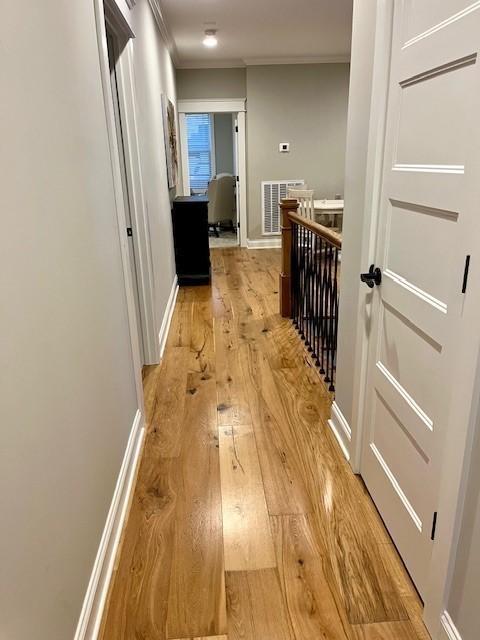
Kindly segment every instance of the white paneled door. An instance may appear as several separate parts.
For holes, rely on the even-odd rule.
[[[464,308],[469,291],[468,270],[479,248],[480,190],[480,74],[478,51],[480,44],[480,1],[473,4],[459,0],[395,0],[387,121],[376,258],[376,266],[381,267],[382,283],[371,288],[372,318],[369,355],[365,437],[363,445],[361,471],[368,488],[421,595],[426,591],[436,523],[443,514],[437,512],[446,431],[455,428],[455,416],[462,379],[461,354],[473,331],[465,319]]]

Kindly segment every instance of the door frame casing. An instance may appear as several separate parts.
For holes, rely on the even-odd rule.
[[[473,439],[476,424],[480,418],[480,407],[476,397],[480,392],[480,361],[478,352],[470,353],[465,352],[461,358],[464,366],[457,366],[459,371],[467,375],[467,384],[453,396],[452,402],[458,401],[456,414],[451,416],[442,459],[443,470],[439,495],[438,508],[439,517],[429,573],[429,585],[425,594],[424,620],[433,640],[444,638],[442,620],[446,610],[457,544],[460,532],[462,512],[469,469],[469,446]],[[368,142],[365,214],[362,238],[362,265],[373,264],[377,243],[377,233],[383,172],[383,150],[385,134],[390,76],[391,48],[394,0],[377,0],[374,68]],[[350,455],[350,463],[354,472],[361,475],[363,442],[367,435],[365,406],[367,395],[367,373],[370,338],[365,329],[364,315],[359,312],[355,329],[357,338],[354,360],[355,386],[353,391],[352,436]],[[470,314],[480,322],[480,285],[476,300],[470,289]],[[454,418],[458,428],[453,434],[451,426]],[[469,288],[474,286],[474,276],[470,273]],[[360,298],[359,311],[364,302]]]
[[[122,248],[122,260],[124,260],[123,251],[124,238],[126,231],[126,218],[123,203],[118,207],[118,177],[116,169],[118,151],[111,146],[117,142],[114,117],[112,103],[111,86],[104,83],[110,78],[105,75],[108,70],[108,52],[106,46],[105,18],[117,37],[127,41],[119,54],[116,66],[120,85],[119,97],[125,148],[125,158],[131,213],[134,224],[134,234],[133,239],[135,247],[137,286],[139,295],[141,327],[135,321],[136,341],[138,342],[138,331],[141,331],[143,346],[143,359],[139,348],[140,365],[158,363],[158,347],[155,329],[155,305],[153,271],[149,226],[143,190],[143,184],[136,114],[136,99],[133,66],[133,41],[134,35],[129,9],[124,0],[94,0],[100,59],[100,66],[114,182],[117,207],[117,215]],[[134,286],[130,278],[125,281],[128,306],[130,304],[129,283]],[[131,262],[127,256],[127,266]],[[127,237],[127,250],[129,241]]]
[[[237,114],[238,126],[238,165],[240,209],[238,218],[240,225],[239,234],[240,246],[247,247],[247,196],[246,147],[246,100],[242,98],[227,98],[219,99],[178,100],[178,102],[180,149],[181,158],[183,195],[190,195],[190,188],[188,162],[188,148],[186,118],[187,113],[228,113]]]
[[[131,25],[125,18],[116,0],[94,0],[94,4],[97,38],[99,50],[99,61],[110,155],[116,212],[126,298],[132,356],[133,372],[136,390],[138,408],[143,416],[145,416],[141,372],[142,366],[139,341],[132,276],[129,253],[126,216],[124,206],[121,172],[118,154],[118,147],[109,68],[105,20],[106,12],[115,18],[117,29],[121,28],[122,34],[128,38],[134,37]]]

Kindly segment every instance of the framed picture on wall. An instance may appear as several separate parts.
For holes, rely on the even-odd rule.
[[[167,170],[168,184],[169,188],[173,188],[177,186],[178,166],[178,155],[177,134],[176,127],[175,108],[172,102],[162,93],[162,106],[165,143]]]

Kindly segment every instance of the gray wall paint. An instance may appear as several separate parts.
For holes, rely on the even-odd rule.
[[[0,105],[1,169],[0,207],[4,229],[1,254],[0,287],[3,302],[0,320],[2,377],[0,385],[0,504],[0,637],[15,640],[63,640],[73,637],[137,406],[134,383],[120,247],[100,72],[93,2],[58,3],[50,0],[40,3],[12,3],[3,14],[1,73],[3,94]],[[154,68],[149,66],[150,94],[140,88],[142,146],[164,146],[160,128],[152,142],[145,139],[151,130],[144,120],[149,112],[161,121],[157,102],[145,105],[163,85]],[[135,64],[141,63],[139,43],[145,36],[151,43],[154,24],[147,12],[147,0],[138,0],[136,8]],[[168,219],[168,200],[164,188],[153,185],[145,190],[152,218]],[[167,223],[162,238],[168,271],[157,275],[169,287],[171,283],[170,237]],[[143,164],[146,180],[163,181],[161,159]],[[159,41],[150,53],[161,53]],[[28,68],[29,82],[22,81]]]
[[[368,317],[370,296],[366,296],[366,288],[359,286],[359,272],[366,267],[362,264],[363,254],[362,240],[367,220],[371,213],[371,205],[366,204],[368,143],[371,109],[371,96],[373,73],[376,12],[376,4],[368,0],[355,0],[354,9],[348,115],[345,175],[345,205],[343,227],[341,288],[339,316],[336,393],[336,402],[351,428],[356,428],[353,412],[354,385],[361,375],[354,367],[357,349],[361,347],[361,334],[368,330]],[[361,327],[357,324],[356,318],[360,318]]]
[[[216,173],[228,173],[233,175],[234,171],[234,162],[233,155],[234,151],[233,142],[233,123],[232,114],[214,114],[215,155]]]
[[[177,70],[177,89],[179,99],[204,99],[236,97],[247,97],[247,175],[248,235],[250,239],[261,238],[261,181],[297,178],[305,179],[309,187],[314,188],[318,197],[333,197],[337,193],[343,193],[349,68],[348,64],[307,64],[303,65],[284,65],[252,66],[245,69]],[[281,155],[278,150],[279,142],[291,142],[291,152]]]
[[[261,180],[304,179],[309,187],[315,190],[315,196],[333,198],[336,193],[343,194],[343,185],[349,68],[348,64],[313,64],[309,65],[280,65],[247,67],[247,155],[248,193],[248,235],[250,239],[260,238],[262,233],[261,210]],[[280,153],[277,148],[280,142],[290,142],[290,153]]]
[[[227,69],[179,69],[176,73],[178,99],[197,99],[220,98],[246,98],[246,68],[229,68]]]

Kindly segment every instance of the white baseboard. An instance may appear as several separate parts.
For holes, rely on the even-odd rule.
[[[80,615],[75,635],[73,640],[96,640],[99,630],[110,583],[119,543],[125,520],[141,450],[145,431],[143,415],[137,410],[130,434],[105,525]]]
[[[281,248],[281,237],[270,237],[261,239],[257,239],[253,240],[247,239],[247,243],[246,245],[248,249],[260,249]]]
[[[450,616],[445,610],[441,617],[442,630],[444,633],[444,640],[462,640],[462,639]]]
[[[341,449],[347,460],[350,460],[350,455],[349,451],[351,440],[351,429],[343,414],[335,401],[334,400],[331,410],[331,417],[328,421],[328,423],[339,444]]]
[[[175,305],[179,289],[177,276],[175,276],[169,297],[159,333],[159,349],[160,347],[159,355],[160,361],[163,357],[164,352]]]

